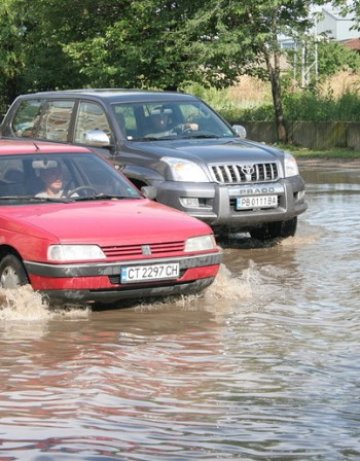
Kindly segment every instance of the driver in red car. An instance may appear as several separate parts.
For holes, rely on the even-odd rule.
[[[63,197],[64,193],[63,186],[63,175],[62,170],[60,165],[49,168],[45,168],[40,170],[40,177],[44,184],[45,189],[36,194],[36,197],[45,198],[58,198]]]

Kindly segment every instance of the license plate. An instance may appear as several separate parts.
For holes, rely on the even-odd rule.
[[[179,263],[169,263],[165,264],[141,265],[122,267],[121,270],[121,283],[131,283],[144,281],[148,281],[168,279],[175,279],[179,277]]]
[[[272,208],[277,207],[278,203],[278,199],[277,195],[268,195],[264,196],[258,195],[260,196],[254,196],[238,197],[236,200],[236,209],[238,210],[258,208]]]

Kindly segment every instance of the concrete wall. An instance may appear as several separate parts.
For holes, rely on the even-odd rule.
[[[350,123],[350,122],[346,125],[348,126],[347,133],[347,147],[348,147],[354,150],[360,150],[360,123],[356,123],[354,122]]]
[[[288,129],[289,139],[296,145],[314,149],[326,149],[334,147],[342,147],[360,151],[360,122],[301,122],[293,122],[288,124]],[[238,122],[246,128],[247,132],[247,138],[253,140],[269,143],[275,143],[277,140],[276,128],[274,122]]]

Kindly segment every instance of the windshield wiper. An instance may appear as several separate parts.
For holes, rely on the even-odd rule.
[[[131,196],[112,194],[98,194],[96,195],[90,196],[76,197],[72,197],[73,202],[74,201],[89,201],[94,200],[92,201],[101,200],[112,200],[133,199],[138,199],[142,197],[138,196]]]
[[[171,134],[173,135],[168,135],[159,137],[145,136],[147,137],[133,139],[132,141],[140,142],[155,141],[169,140],[173,140],[178,138],[178,135],[176,134]]]
[[[181,136],[184,139],[190,139],[194,138],[201,139],[209,139],[214,138],[218,139],[222,137],[220,136],[209,133],[204,133],[198,132],[200,133],[192,132],[194,133],[185,134]]]
[[[69,201],[68,199],[60,198],[59,198],[37,197],[32,195],[15,195],[11,196],[0,196],[0,201],[26,201],[31,203],[36,202],[44,203],[49,202],[64,203]]]

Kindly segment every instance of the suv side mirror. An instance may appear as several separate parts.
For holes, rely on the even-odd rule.
[[[241,125],[236,124],[232,126],[233,129],[241,139],[245,139],[247,135],[246,129],[245,127]]]
[[[96,129],[89,131],[85,133],[85,140],[86,144],[97,147],[106,147],[110,146],[110,139],[108,135],[102,130]]]

